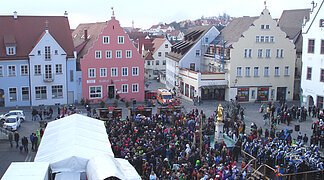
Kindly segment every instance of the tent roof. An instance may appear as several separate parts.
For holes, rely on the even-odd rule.
[[[44,180],[47,176],[49,167],[49,163],[43,162],[12,162],[1,179],[4,180]]]
[[[52,172],[84,172],[89,159],[95,156],[103,154],[107,154],[114,156],[103,121],[102,121],[78,114],[74,114],[64,118],[49,122],[46,128],[37,153],[35,158],[35,162],[49,162],[52,170]]]
[[[127,160],[119,158],[115,158],[109,155],[106,155],[102,156],[97,156],[89,160],[86,170],[88,180],[107,179],[105,178],[112,177],[116,177],[120,179],[127,180],[140,180],[141,178],[135,169]]]

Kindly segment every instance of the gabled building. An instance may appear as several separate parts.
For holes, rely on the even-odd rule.
[[[294,94],[293,96],[294,100],[300,100],[300,90],[302,66],[302,45],[303,47],[302,28],[303,24],[309,20],[310,13],[310,9],[295,9],[293,10],[284,10],[279,20],[278,24],[281,30],[285,32],[286,33],[288,38],[295,44],[296,52],[295,70],[294,79]]]
[[[275,101],[292,100],[294,92],[294,75],[295,69],[296,51],[294,43],[287,37],[287,34],[278,27],[276,20],[272,19],[269,11],[266,7],[258,17],[250,17],[246,16],[235,19],[226,26],[218,37],[218,42],[223,42],[222,46],[226,48],[226,52],[229,59],[229,64],[225,66],[228,72],[228,84],[229,88],[227,92],[226,100],[235,99],[248,102],[261,101]],[[224,56],[216,56],[216,62]]]
[[[77,94],[77,86],[78,80],[76,72],[76,61],[74,48],[68,18],[64,16],[18,16],[16,11],[13,16],[0,16],[0,82],[1,86],[0,91],[0,104],[7,107],[18,106],[30,106],[45,105],[66,104],[75,103],[78,99]]]
[[[127,101],[135,100],[140,101],[144,101],[144,60],[138,52],[134,45],[118,21],[113,14],[110,21],[99,23],[80,24],[73,33],[74,43],[78,51],[78,60],[80,64],[82,72],[82,95],[85,100],[88,100],[92,103],[96,103],[102,101],[106,102],[108,99],[121,98]]]
[[[172,46],[170,52],[166,57],[166,88],[171,89],[176,93],[183,96],[185,98],[193,100],[195,98],[202,96],[202,88],[209,87],[212,89],[216,89],[218,86],[216,85],[224,86],[228,85],[225,79],[225,73],[211,73],[205,69],[203,59],[206,52],[211,42],[219,35],[219,31],[213,26],[201,26],[190,29],[188,33],[184,36],[184,40],[177,43]],[[222,87],[223,91],[219,93],[219,97],[223,97],[224,87]]]
[[[323,31],[324,27],[324,1],[318,1],[317,6],[313,5],[310,16],[309,21],[304,25],[302,30],[303,34],[303,43],[302,66],[301,87],[302,97],[302,105],[307,107],[311,107],[314,105],[319,108],[323,108],[324,90],[324,35]]]

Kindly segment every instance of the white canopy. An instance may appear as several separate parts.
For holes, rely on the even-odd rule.
[[[35,158],[35,162],[49,162],[51,168],[53,173],[60,172],[85,172],[88,160],[99,155],[107,154],[114,156],[103,121],[102,121],[78,114],[74,114],[48,123]]]
[[[97,156],[89,160],[88,162],[86,171],[88,180],[101,180],[105,179],[109,177],[116,177],[123,180],[141,180],[141,178],[135,169],[127,160],[119,158],[115,158],[109,155],[106,155],[102,156]]]
[[[12,162],[1,179],[2,180],[48,180],[48,179],[49,171],[48,173],[49,167],[49,163],[43,162]]]

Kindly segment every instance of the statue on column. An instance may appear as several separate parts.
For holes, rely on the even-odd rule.
[[[221,104],[219,104],[217,110],[217,120],[218,122],[222,122],[223,120],[223,108]]]

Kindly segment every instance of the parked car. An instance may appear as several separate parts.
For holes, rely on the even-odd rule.
[[[25,116],[23,110],[12,110],[7,113],[2,115],[0,115],[0,119],[1,121],[5,121],[7,118],[8,117],[13,115],[17,116],[20,120],[22,123],[25,119]]]
[[[16,115],[10,115],[12,116],[8,116],[4,122],[3,127],[6,129],[13,131],[17,130],[20,126],[21,122],[20,120],[22,120]]]

